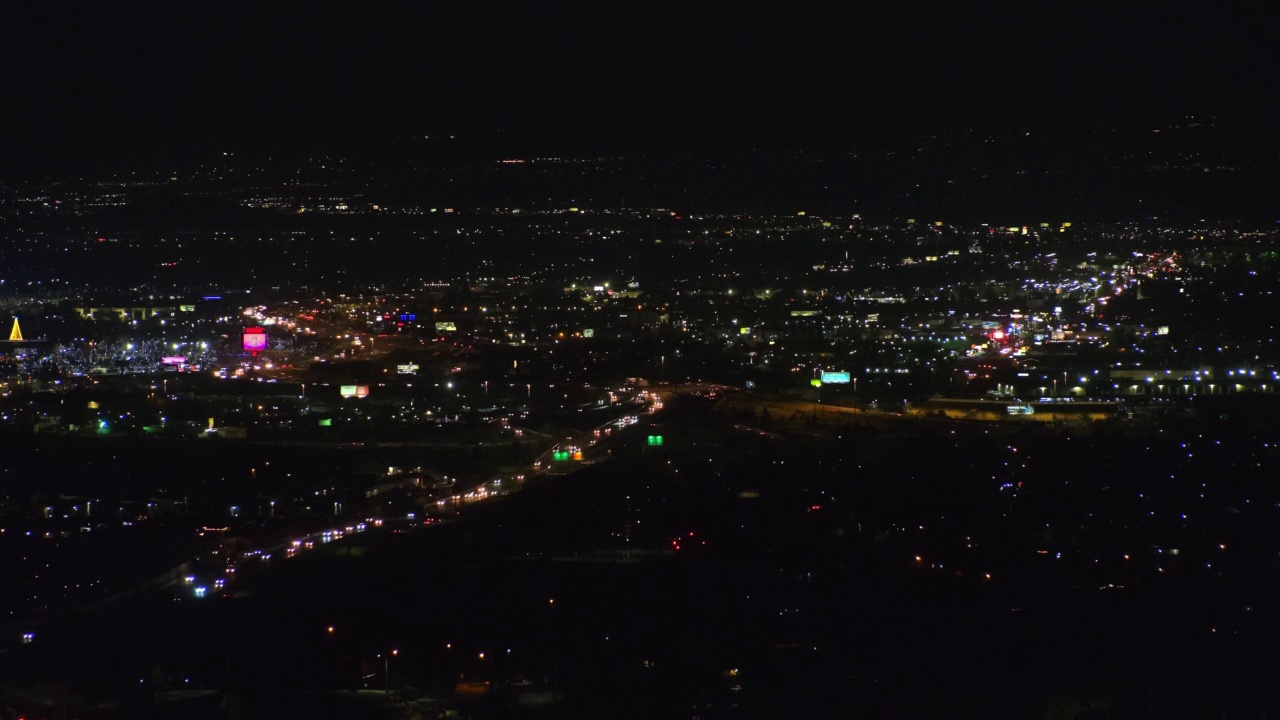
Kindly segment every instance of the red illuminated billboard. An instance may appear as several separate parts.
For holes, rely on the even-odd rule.
[[[267,337],[265,329],[258,327],[246,328],[242,336],[243,349],[255,354],[267,348]]]

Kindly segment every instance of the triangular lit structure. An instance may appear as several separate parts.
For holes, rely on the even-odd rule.
[[[15,317],[12,329],[9,338],[9,342],[20,342],[24,340],[20,329],[18,318]]]

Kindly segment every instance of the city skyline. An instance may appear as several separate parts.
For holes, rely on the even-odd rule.
[[[1098,12],[1050,6],[1007,12],[907,7],[784,8],[373,6],[285,8],[201,4],[152,8],[19,6],[0,29],[0,317],[0,649],[0,720],[370,718],[376,720],[891,718],[1197,719],[1274,716],[1272,651],[1280,636],[1280,211],[1280,105],[1270,79],[1277,33],[1262,15],[1195,8]]]

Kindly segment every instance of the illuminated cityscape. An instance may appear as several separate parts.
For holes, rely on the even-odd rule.
[[[60,19],[29,8],[3,53],[11,68],[0,94],[15,100],[0,146],[0,320],[0,618],[0,720],[40,718],[1136,718],[1267,717],[1278,711],[1268,653],[1280,636],[1280,346],[1280,235],[1275,94],[1250,77],[1266,32],[1241,19],[1170,21],[1169,37],[1136,39],[1124,18],[1090,31],[1098,53],[1084,60],[1074,35],[1045,39],[1007,17],[986,29],[1004,51],[977,42],[980,25],[850,22],[860,41],[749,17],[609,22],[398,9],[336,27],[267,10],[256,24],[190,9],[190,31],[99,9]]]

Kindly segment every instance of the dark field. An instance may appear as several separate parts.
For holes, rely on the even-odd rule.
[[[202,599],[160,591],[72,615],[41,628],[39,642],[0,654],[6,702],[73,717],[427,717],[453,709],[467,717],[1261,717],[1270,708],[1268,648],[1280,637],[1277,602],[1275,445],[1258,438],[1002,437],[911,432],[889,436],[855,425],[831,441],[775,441],[730,428],[698,405],[661,425],[670,443],[543,482],[495,503],[468,508],[456,522],[409,531],[381,530],[330,544],[298,558],[243,567],[232,597]]]

